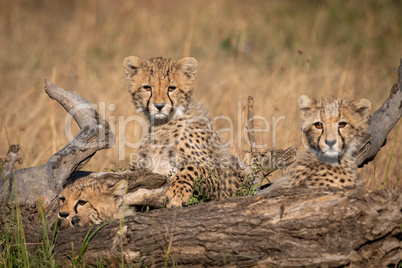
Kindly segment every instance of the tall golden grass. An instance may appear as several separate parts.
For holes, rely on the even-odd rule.
[[[257,142],[271,147],[276,136],[276,147],[283,148],[296,144],[302,150],[297,105],[298,96],[305,94],[318,98],[328,94],[346,98],[368,98],[373,104],[373,110],[377,110],[387,98],[392,85],[397,81],[397,69],[402,52],[402,7],[399,1],[246,1],[172,1],[103,1],[87,0],[42,1],[2,0],[0,6],[0,153],[5,155],[9,143],[17,143],[21,145],[24,164],[17,168],[43,164],[53,154],[68,143],[64,125],[66,113],[58,104],[48,98],[43,89],[43,78],[48,79],[67,90],[75,91],[90,102],[106,109],[105,117],[116,129],[117,142],[114,148],[98,152],[85,168],[97,172],[113,166],[128,168],[130,154],[136,151],[125,146],[121,138],[124,133],[130,142],[139,142],[141,129],[138,124],[128,123],[123,134],[121,119],[136,114],[128,92],[122,62],[126,56],[137,55],[145,59],[156,56],[178,58],[191,55],[199,60],[199,67],[195,95],[209,110],[212,116],[227,116],[234,121],[234,151],[242,157],[248,147],[241,129],[246,120],[246,103],[248,94],[255,97],[255,114],[266,118],[270,124],[270,132],[257,134]],[[397,138],[397,127],[388,135],[388,144],[382,148],[375,160],[359,171],[370,190],[382,187],[393,145],[395,146],[386,181],[385,188],[402,187],[401,174],[401,137]],[[275,133],[272,128],[273,116],[277,119],[282,115],[287,118],[278,122]],[[215,120],[218,128],[230,127],[225,120]],[[257,119],[257,127],[263,128],[262,121]]]

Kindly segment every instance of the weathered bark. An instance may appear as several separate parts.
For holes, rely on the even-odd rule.
[[[398,122],[402,115],[402,57],[400,60],[400,65],[398,69],[398,83],[393,86],[390,92],[390,96],[389,97],[378,110],[373,113],[370,124],[368,129],[368,133],[370,133],[371,137],[363,146],[359,153],[358,159],[358,163],[359,167],[363,166],[374,159],[380,149],[386,142],[386,138],[388,134],[394,127]]]
[[[385,267],[390,264],[392,268],[400,260],[402,252],[402,192],[394,190],[380,191],[368,193],[361,191],[330,191],[312,192],[306,189],[296,189],[286,192],[243,198],[233,198],[225,201],[208,203],[186,208],[158,210],[126,218],[122,227],[118,221],[106,226],[97,233],[90,242],[84,257],[86,264],[94,264],[102,257],[118,265],[123,253],[125,263],[162,266],[167,258],[170,244],[169,266],[173,264],[191,266],[199,265],[208,266],[222,266],[226,265],[245,266],[254,265],[273,266],[327,266],[332,267],[354,265],[361,267]],[[57,260],[64,261],[72,252],[72,242],[75,250],[79,250],[88,228],[79,228],[60,232],[56,243],[55,254]]]
[[[381,190],[369,193],[362,191],[345,191],[333,189],[313,192],[308,189],[296,188],[291,190],[257,196],[229,199],[224,201],[201,204],[193,207],[156,210],[128,217],[121,223],[117,220],[104,227],[93,237],[83,257],[86,264],[96,264],[101,258],[116,267],[120,265],[122,256],[125,262],[133,265],[161,267],[169,258],[169,267],[173,264],[187,266],[222,266],[226,265],[242,267],[256,265],[265,266],[300,267],[394,267],[402,258],[402,192],[398,190]],[[55,245],[55,258],[62,263],[70,263],[67,256],[77,255],[89,227],[63,230],[58,233]],[[35,209],[24,204],[21,208],[28,248],[35,250],[42,237],[41,228],[35,223]],[[0,213],[10,215],[11,210],[8,204],[0,204]],[[5,225],[6,217],[0,217],[0,233]]]
[[[4,175],[7,178],[0,180],[0,200],[8,200],[11,192],[11,197],[14,201],[18,195],[19,203],[26,203],[31,204],[39,199],[46,205],[50,203],[61,190],[64,182],[73,172],[82,168],[98,150],[109,148],[114,145],[115,139],[114,135],[109,129],[109,125],[96,111],[91,104],[84,99],[73,92],[68,92],[54,85],[45,79],[45,90],[49,97],[56,100],[64,107],[67,112],[71,114],[81,130],[64,148],[49,158],[48,162],[42,166],[25,168]]]

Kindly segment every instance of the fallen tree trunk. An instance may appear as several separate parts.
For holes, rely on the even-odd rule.
[[[202,266],[222,266],[226,265],[247,266],[255,265],[272,266],[326,266],[335,267],[348,265],[378,267],[393,267],[402,257],[402,192],[394,190],[380,191],[369,193],[362,191],[324,191],[313,192],[307,189],[294,189],[286,192],[243,198],[234,198],[220,202],[213,202],[185,208],[158,210],[126,218],[122,227],[118,221],[106,226],[95,235],[90,243],[84,256],[85,263],[94,265],[102,258],[116,265],[120,264],[121,256],[129,265],[162,266],[168,258],[169,265]],[[72,256],[72,245],[76,255],[89,228],[78,228],[59,232],[55,250],[56,260],[67,261],[67,255]]]
[[[224,201],[202,204],[192,207],[156,210],[125,218],[123,224],[117,220],[102,228],[91,240],[83,257],[84,263],[94,265],[101,260],[114,267],[121,266],[122,257],[126,264],[142,266],[163,266],[168,259],[168,266],[178,265],[189,266],[236,266],[240,267],[257,265],[261,266],[310,267],[395,267],[402,259],[402,192],[398,190],[380,190],[369,193],[361,190],[347,191],[331,189],[312,192],[311,189],[296,188],[290,190],[251,197],[233,198]],[[63,230],[58,233],[54,252],[56,260],[62,263],[71,263],[68,256],[77,256],[89,227]],[[34,224],[35,212],[33,206],[23,205],[21,210],[27,246],[35,251],[42,238],[40,225]],[[3,204],[1,211],[10,214],[9,204]],[[0,232],[5,225],[7,219],[0,217]]]

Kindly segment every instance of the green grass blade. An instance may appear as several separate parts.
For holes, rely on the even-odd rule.
[[[72,249],[72,255],[70,258],[73,267],[84,267],[84,264],[82,263],[83,259],[83,256],[89,244],[89,243],[96,233],[100,230],[105,226],[111,223],[112,222],[106,222],[99,226],[95,231],[91,232],[93,226],[91,226],[83,240],[79,253],[77,257],[74,256],[74,249]]]

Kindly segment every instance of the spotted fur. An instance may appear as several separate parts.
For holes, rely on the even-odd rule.
[[[147,117],[150,123],[150,127],[148,135],[144,137],[137,162],[140,166],[148,168],[154,172],[165,175],[171,175],[167,197],[169,201],[168,207],[177,207],[188,203],[193,193],[193,186],[196,181],[200,182],[200,192],[214,199],[221,199],[234,195],[241,184],[235,169],[235,162],[230,153],[229,147],[222,144],[220,136],[214,129],[207,111],[193,97],[194,88],[193,84],[198,64],[194,58],[186,57],[175,61],[165,58],[153,58],[145,62],[136,56],[129,56],[123,63],[129,84],[129,90],[136,108]]]
[[[134,212],[126,207],[124,200],[124,196],[127,188],[127,183],[124,179],[118,182],[105,180],[101,181],[94,178],[90,178],[86,177],[78,180],[68,186],[59,194],[58,198],[61,204],[58,215],[61,229],[98,224],[109,220],[116,219],[133,214]]]
[[[291,177],[292,185],[301,185],[311,187],[335,187],[339,188],[352,187],[360,187],[364,185],[360,179],[357,170],[357,153],[366,137],[371,107],[371,103],[365,99],[360,99],[355,101],[351,101],[332,97],[326,97],[319,100],[315,100],[303,94],[299,99],[299,103],[300,117],[304,120],[302,127],[303,143],[307,150],[298,160],[295,166],[291,172]]]

